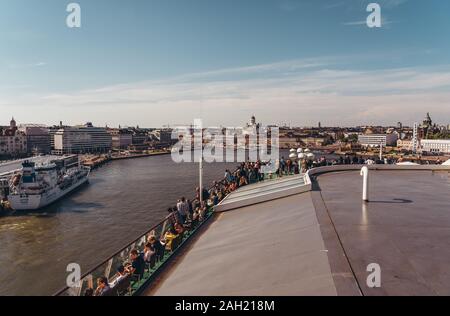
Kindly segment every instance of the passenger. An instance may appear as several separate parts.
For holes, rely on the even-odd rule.
[[[165,244],[166,251],[167,250],[172,250],[172,243],[174,239],[178,237],[178,235],[174,228],[173,230],[172,228],[168,230],[164,236]]]
[[[173,226],[178,220],[178,215],[176,209],[177,208],[169,208],[168,211],[169,214],[166,219],[169,221],[169,225]]]
[[[212,204],[215,206],[219,203],[219,199],[216,193],[215,192],[212,196]]]
[[[101,277],[97,279],[97,288],[95,291],[94,296],[104,296],[109,292],[110,288],[108,283],[108,279],[105,277]]]
[[[136,277],[139,281],[143,276],[145,267],[145,263],[143,257],[139,254],[137,250],[133,249],[130,254],[131,260],[131,265],[128,266],[126,270],[130,274],[136,279]]]
[[[150,263],[152,259],[152,258],[155,254],[155,251],[152,244],[151,243],[147,243],[144,248],[144,260],[146,263]]]
[[[202,201],[199,210],[199,220],[202,221],[206,218],[205,217],[207,211],[207,207],[205,201]]]
[[[179,219],[180,222],[184,224],[186,221],[189,210],[187,203],[184,197],[182,197],[177,204],[177,208]]]
[[[159,261],[161,261],[163,259],[164,255],[164,247],[160,241],[154,236],[151,236],[148,241],[152,246],[155,252],[157,257],[155,258]]]
[[[197,207],[194,212],[192,220],[192,226],[195,227],[197,226],[200,221],[200,209],[201,208]]]
[[[176,223],[175,226],[175,230],[178,236],[179,235],[180,235],[184,233],[185,229],[180,223]]]
[[[227,169],[225,173],[225,178],[224,176],[225,180],[229,183],[232,182],[232,175],[230,171],[230,170]]]
[[[207,189],[205,188],[203,188],[203,199],[206,200],[209,198],[209,193]]]
[[[117,269],[117,273],[115,278],[113,282],[111,284],[110,282],[110,287],[113,288],[118,284],[129,275],[128,274],[126,271],[124,266],[122,265],[120,265]]]
[[[188,210],[188,218],[191,219],[192,219],[193,215],[194,207],[193,209],[193,204],[191,200],[187,200]]]
[[[248,184],[247,179],[243,176],[241,176],[239,182],[239,187],[240,187],[244,186]]]

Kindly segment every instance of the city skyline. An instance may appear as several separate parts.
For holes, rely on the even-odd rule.
[[[387,128],[390,127],[394,127],[398,128],[399,124],[400,124],[402,128],[413,128],[414,124],[419,124],[424,121],[422,119],[418,119],[411,124],[406,124],[399,120],[392,124],[382,125],[359,124],[350,126],[338,125],[330,126],[322,124],[321,120],[317,122],[315,126],[314,124],[308,125],[287,125],[289,124],[275,125],[280,127],[305,128],[345,128],[383,127]],[[61,125],[61,126],[65,127],[69,126],[76,127],[84,126],[88,124],[91,126],[92,122],[87,120],[84,123],[68,124],[61,120],[57,123],[49,124],[45,124],[38,122],[18,122],[13,115],[10,120],[4,122],[0,121],[0,127],[8,127],[12,121],[17,122],[17,127],[18,126],[53,127]],[[184,126],[192,126],[195,122],[186,122],[183,124],[170,124],[155,126],[126,125],[120,124],[116,126],[109,125],[107,124],[103,126],[93,124],[96,127],[103,127],[113,129],[141,128],[143,129],[154,128],[158,129],[173,128]],[[440,127],[450,128],[450,123],[433,121],[433,125]],[[243,126],[256,117],[252,116],[250,120],[239,122]],[[269,122],[266,124],[262,124],[268,126],[274,125],[275,124]],[[424,118],[427,119],[430,114],[428,111]],[[225,125],[218,125],[218,127],[225,127]],[[235,124],[235,127],[239,127],[239,124]],[[261,122],[257,123],[261,124]]]
[[[378,1],[382,7],[383,25],[382,29],[370,29],[362,22],[367,17],[366,6],[371,1],[266,1],[196,1],[188,4],[182,1],[137,1],[130,7],[119,1],[80,1],[83,23],[81,29],[68,29],[65,24],[65,2],[47,0],[34,5],[22,0],[8,4],[0,14],[0,37],[6,45],[0,52],[0,98],[1,124],[7,123],[12,116],[24,123],[58,124],[62,120],[65,124],[73,125],[91,121],[98,126],[138,126],[147,127],[190,123],[201,117],[208,126],[233,126],[255,114],[262,123],[298,126],[316,126],[319,121],[325,126],[395,125],[398,120],[409,126],[429,111],[437,123],[447,125],[445,118],[450,116],[450,44],[443,40],[450,29],[450,22],[445,15],[450,5],[441,1],[388,0]]]

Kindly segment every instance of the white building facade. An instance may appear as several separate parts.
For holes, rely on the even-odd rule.
[[[380,144],[384,146],[384,147],[389,146],[397,146],[398,134],[394,133],[390,134],[367,134],[359,135],[358,138],[358,142],[363,146],[376,147],[380,146]]]
[[[112,146],[112,136],[105,128],[95,127],[88,123],[85,126],[64,128],[57,131],[54,136],[55,150],[54,150],[56,154],[72,154],[95,153],[104,153],[110,151]]]
[[[435,153],[450,154],[450,139],[448,140],[432,139],[424,139],[420,141],[421,150],[422,152]]]

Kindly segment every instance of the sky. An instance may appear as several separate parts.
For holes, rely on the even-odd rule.
[[[423,120],[427,111],[440,124],[450,124],[450,1],[438,0],[200,0],[38,0],[0,0],[0,125],[6,125],[13,115],[18,123],[77,124],[89,121],[98,126],[129,126],[154,127],[189,124],[196,118],[202,118],[206,126],[241,126],[253,114],[264,124],[315,126],[320,121],[323,126],[394,125],[399,121],[408,124]],[[368,14],[365,7],[371,2],[377,2],[382,8],[382,28],[368,28],[365,22]],[[66,7],[71,1],[81,5],[81,28],[68,28]]]

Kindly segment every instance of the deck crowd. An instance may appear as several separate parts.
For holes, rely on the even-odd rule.
[[[124,295],[130,292],[130,283],[142,280],[145,271],[150,270],[163,260],[165,254],[174,251],[183,239],[186,233],[194,229],[205,220],[210,209],[224,199],[227,195],[241,187],[264,180],[266,178],[281,177],[286,175],[297,174],[314,167],[342,164],[361,164],[384,163],[394,163],[389,161],[366,160],[360,157],[351,158],[347,156],[334,160],[327,160],[324,156],[314,161],[304,160],[300,162],[282,157],[276,164],[276,173],[263,174],[261,170],[262,162],[248,162],[240,164],[235,171],[226,170],[222,181],[214,181],[209,189],[203,188],[201,193],[197,186],[195,199],[191,200],[181,197],[173,207],[169,208],[167,218],[168,228],[159,238],[153,234],[150,234],[142,252],[136,249],[130,251],[129,259],[117,268],[117,272],[110,282],[106,277],[97,278],[97,289],[89,288],[83,293],[87,296],[99,296]]]

